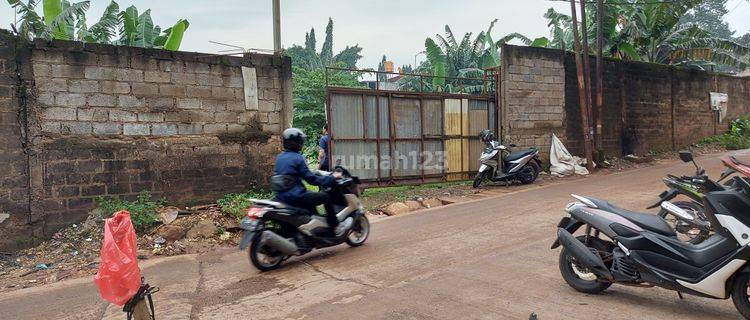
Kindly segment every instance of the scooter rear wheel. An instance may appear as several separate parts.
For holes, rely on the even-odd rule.
[[[279,268],[285,257],[276,255],[271,252],[270,253],[268,248],[261,243],[260,234],[258,234],[252,241],[248,253],[250,261],[255,267],[261,271],[268,271],[273,270]]]

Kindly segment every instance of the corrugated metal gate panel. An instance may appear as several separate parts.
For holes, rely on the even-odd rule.
[[[336,133],[336,138],[363,138],[363,116],[362,95],[331,95],[331,112],[330,116],[331,120],[331,130]]]
[[[393,105],[393,116],[395,135],[396,138],[420,138],[421,134],[420,100],[416,99],[398,98],[394,98],[390,101]]]
[[[437,137],[443,135],[443,121],[442,100],[424,99],[426,100],[422,100],[423,106],[423,125],[424,131],[423,133],[425,137]]]
[[[328,108],[334,159],[342,159],[342,164],[366,182],[388,184],[403,180],[411,182],[440,179],[455,180],[469,178],[469,173],[478,169],[478,157],[483,147],[476,136],[480,131],[486,129],[496,130],[496,113],[494,101],[476,96],[463,97],[451,94],[394,93],[340,88],[328,89]]]

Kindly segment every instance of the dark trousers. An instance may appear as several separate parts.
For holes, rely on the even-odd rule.
[[[316,206],[323,204],[325,208],[327,224],[333,229],[337,226],[339,222],[333,205],[333,201],[330,195],[324,192],[306,192],[291,205],[306,209],[314,213],[316,212]]]

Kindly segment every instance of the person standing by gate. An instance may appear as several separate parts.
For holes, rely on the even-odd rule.
[[[323,134],[320,139],[318,144],[319,148],[318,157],[318,170],[326,171],[330,171],[329,156],[329,144],[330,138],[328,132],[328,124],[326,123],[323,127]]]

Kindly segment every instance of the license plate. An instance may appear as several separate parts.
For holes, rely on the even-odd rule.
[[[243,234],[242,239],[239,246],[240,250],[243,250],[248,247],[248,246],[253,238],[253,237],[255,233],[254,231],[247,231],[247,230],[243,232]]]

